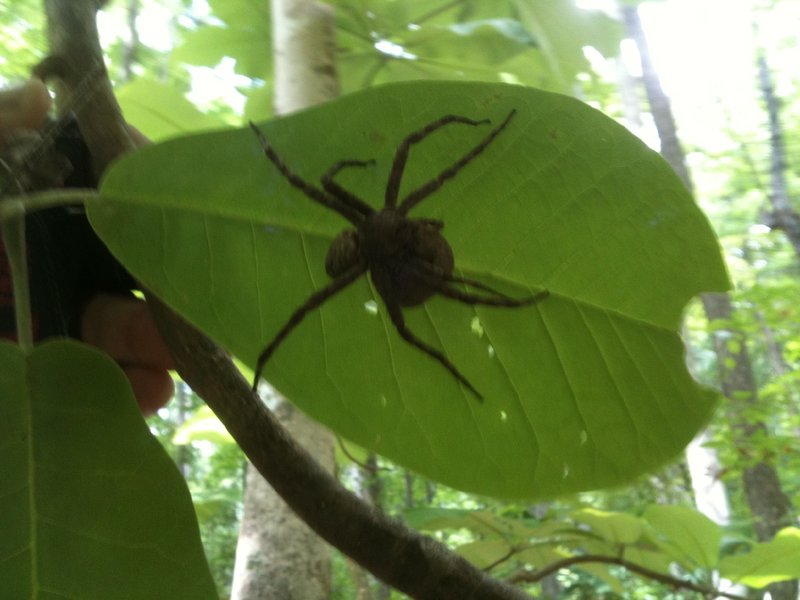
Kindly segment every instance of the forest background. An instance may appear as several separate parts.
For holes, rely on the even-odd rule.
[[[790,0],[767,2],[643,2],[637,7],[653,61],[648,63],[634,3],[512,2],[399,2],[394,1],[330,2],[335,12],[336,66],[341,94],[384,83],[414,79],[472,80],[517,83],[575,96],[619,120],[663,154],[684,179],[717,231],[734,287],[726,299],[704,298],[688,307],[684,329],[690,369],[699,380],[726,394],[701,442],[690,447],[685,458],[622,489],[588,492],[537,504],[500,502],[446,488],[344,442],[336,443],[336,475],[361,497],[435,536],[496,577],[516,582],[544,598],[695,598],[699,592],[616,564],[583,564],[532,577],[536,570],[576,554],[602,553],[586,541],[591,537],[606,550],[630,550],[644,539],[629,529],[658,522],[652,506],[696,507],[722,528],[708,527],[700,557],[642,560],[655,571],[698,586],[726,588],[718,578],[720,559],[770,547],[757,545],[796,523],[799,347],[798,288],[797,170],[793,160],[796,123],[798,5]],[[274,88],[270,13],[264,2],[113,2],[100,13],[98,22],[110,72],[126,118],[156,142],[193,131],[271,117]],[[198,398],[180,384],[176,399],[148,423],[169,451],[190,486],[209,563],[220,596],[249,597],[233,583],[238,527],[244,515],[245,461],[240,451]],[[0,74],[7,86],[22,80],[47,50],[43,13],[38,1],[3,1]],[[379,598],[398,595],[334,551],[320,578],[332,598]],[[786,568],[776,577],[750,571],[751,579],[739,578],[757,588],[768,583],[773,598],[797,598],[796,573]],[[568,553],[535,554],[545,526],[586,536],[580,542],[560,540],[553,547],[573,544]],[[270,548],[250,549],[280,567],[287,581],[308,578]],[[670,125],[675,123],[680,144],[672,144]]]

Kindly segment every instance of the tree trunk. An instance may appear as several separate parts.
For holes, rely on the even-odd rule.
[[[330,597],[331,580],[330,547],[295,515],[252,465],[248,464],[243,515],[232,588],[231,600],[260,600],[265,598],[285,600],[321,599]],[[274,107],[276,114],[285,114],[335,98],[338,93],[335,65],[333,12],[329,7],[307,0],[272,0],[273,47],[275,68]],[[280,421],[298,442],[308,450],[331,473],[334,469],[334,446],[331,434],[284,399],[278,398],[274,412]]]
[[[237,549],[231,596],[231,600],[261,600],[265,599],[290,600],[320,599],[330,597],[330,547],[295,515],[255,469],[248,463],[245,492],[244,511]],[[319,426],[286,401],[281,401],[274,412],[279,421],[290,431],[293,437],[324,465],[332,470],[334,457],[330,439],[326,431],[320,434]]]
[[[782,130],[779,117],[779,100],[776,98],[766,58],[762,50],[757,58],[758,77],[761,91],[768,117],[770,133],[770,175],[771,189],[769,194],[772,210],[770,226],[783,230],[797,254],[800,258],[800,216],[792,208],[789,197],[785,175],[787,164]]]
[[[728,401],[729,411],[739,421],[733,425],[738,434],[737,444],[746,448],[754,435],[767,431],[763,422],[752,423],[745,420],[746,409],[758,403],[757,389],[744,337],[742,332],[731,330],[715,332],[714,340],[722,390]],[[626,28],[629,36],[635,41],[641,59],[643,83],[662,145],[661,152],[691,192],[694,191],[684,152],[680,144],[669,100],[663,90],[651,60],[647,43],[636,7],[627,6],[622,8]],[[772,539],[777,531],[790,524],[791,505],[783,491],[775,468],[763,461],[743,469],[743,483],[757,538],[762,541]],[[701,299],[708,321],[732,322],[732,307],[730,297],[725,294],[704,294]],[[797,581],[774,584],[768,587],[772,600],[797,600]],[[733,338],[740,343],[734,345],[728,342]]]

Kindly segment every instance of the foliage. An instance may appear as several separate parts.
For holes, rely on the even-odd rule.
[[[0,528],[3,532],[0,569],[4,598],[80,597],[88,600],[118,597],[120,589],[133,598],[217,598],[202,550],[189,494],[178,471],[144,425],[126,379],[117,365],[102,353],[73,342],[60,341],[39,345],[27,358],[15,345],[0,342],[0,412],[3,416],[1,436],[4,450],[0,458],[2,478]]]
[[[797,495],[797,373],[800,360],[800,332],[796,326],[797,262],[779,232],[760,226],[766,195],[766,143],[762,125],[744,130],[742,110],[735,110],[723,149],[709,149],[708,140],[697,138],[692,159],[700,189],[699,197],[721,235],[728,265],[737,284],[735,325],[745,333],[765,404],[748,416],[767,422],[770,431],[745,449],[736,444],[724,412],[714,425],[723,468],[719,475],[725,480],[734,504],[734,526],[727,530],[720,551],[734,551],[719,562],[749,583],[760,584],[763,573],[747,565],[750,555],[765,557],[765,565],[778,564],[795,533],[790,529],[777,545],[753,545],[747,554],[750,530],[738,480],[743,467],[763,459],[779,467],[790,494]],[[590,69],[582,47],[591,46],[610,56],[619,42],[618,25],[603,15],[576,9],[571,1],[458,0],[454,2],[355,0],[336,0],[340,72],[345,92],[371,83],[413,78],[470,79],[517,82],[573,94],[577,79]],[[248,96],[247,117],[261,119],[269,115],[271,85],[270,26],[264,3],[217,0],[210,14],[181,20],[176,39],[187,43],[168,56],[149,48],[140,53],[139,78],[118,88],[128,119],[156,140],[233,121],[233,110],[223,109],[221,118],[202,117],[180,97],[191,85],[186,63],[215,68],[227,57],[235,59],[237,72],[254,78],[240,88]],[[190,436],[193,451],[182,452],[172,444],[174,422],[161,439],[188,472],[207,552],[219,585],[229,571],[236,511],[234,478],[239,464],[226,443],[211,446]],[[7,79],[21,78],[45,51],[40,4],[29,0],[0,0],[2,72]],[[437,486],[397,469],[380,473],[385,504],[392,513],[409,498],[416,502],[433,500],[439,506],[481,509],[491,516],[518,520],[523,528],[531,519],[527,507],[490,501]],[[560,598],[613,598],[621,581],[629,597],[683,598],[671,588],[655,588],[637,579],[632,586],[618,567],[605,568],[606,583],[579,570],[559,573]],[[670,501],[672,496],[686,493],[687,480],[663,470],[659,488],[642,481],[622,492],[581,496],[595,508],[612,506],[639,519],[648,503]],[[711,340],[712,328],[694,311],[688,313],[692,345],[689,357],[695,376],[711,384],[718,378]],[[609,107],[606,114],[621,114],[619,99],[607,93],[616,83],[613,77],[597,87],[597,73],[591,89],[581,85],[587,101]],[[791,79],[783,81],[785,127],[791,132],[797,129],[798,104]],[[485,541],[489,534],[449,530],[436,534],[456,545]],[[551,508],[550,518],[568,522],[577,509],[570,496]],[[785,39],[770,40],[770,52],[784,52],[786,64],[797,64]],[[113,75],[121,72],[122,44],[110,49]],[[797,164],[789,164],[790,190],[798,190]],[[278,320],[293,304],[269,304]],[[263,177],[270,167],[252,156],[253,169]],[[307,149],[283,143],[291,160]],[[393,143],[411,126],[398,121]],[[343,560],[337,569],[341,581],[348,577],[349,568]],[[313,179],[320,171],[295,164]],[[301,146],[318,145],[318,138],[303,138]],[[680,116],[682,138],[692,130]],[[746,92],[733,99],[739,107]],[[772,9],[791,3],[772,2]],[[458,146],[461,134],[449,138]],[[226,493],[214,497],[221,484]],[[347,149],[355,148],[348,134]],[[763,27],[767,19],[753,19]],[[222,168],[213,172],[222,180]]]
[[[573,568],[588,572],[617,593],[621,593],[625,579],[618,567],[620,561],[630,570],[646,577],[662,577],[661,584],[672,580],[677,588],[680,581],[695,582],[711,590],[715,570],[728,580],[760,588],[772,583],[800,576],[800,530],[786,527],[772,542],[760,544],[749,540],[739,540],[738,548],[750,546],[749,551],[730,554],[727,548],[731,545],[722,528],[697,511],[684,506],[650,505],[645,508],[640,516],[604,511],[589,506],[542,520],[531,518],[507,518],[488,511],[473,511],[460,509],[420,508],[406,511],[405,516],[414,527],[429,531],[461,530],[471,533],[472,540],[456,546],[458,552],[482,568],[491,569],[499,576],[534,581],[542,579],[538,574],[558,561],[568,566],[571,560],[595,557],[591,563],[577,562]],[[676,579],[676,567],[682,576]]]

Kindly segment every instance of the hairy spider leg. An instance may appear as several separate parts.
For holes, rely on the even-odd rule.
[[[521,299],[516,299],[501,292],[479,281],[446,273],[430,264],[423,261],[416,261],[410,264],[414,271],[439,293],[446,296],[466,303],[479,304],[486,304],[513,307],[536,303],[549,295],[549,290],[542,290],[530,297]],[[461,298],[487,298],[462,291],[447,285],[449,283],[462,284],[494,295],[499,301],[491,301],[483,302],[479,300],[473,301]],[[457,297],[447,292],[452,292],[463,296]]]
[[[517,307],[529,305],[537,303],[549,296],[549,290],[541,290],[532,296],[521,299],[516,299],[498,292],[493,292],[496,296],[484,296],[463,291],[448,285],[440,281],[436,286],[437,293],[449,298],[471,305],[481,305],[505,307]]]
[[[516,109],[512,109],[504,121],[495,128],[479,143],[457,161],[442,171],[439,175],[408,194],[399,205],[399,211],[403,214],[407,214],[411,209],[428,196],[442,187],[447,180],[452,178],[463,168],[485,150],[491,143],[506,127],[516,113]]]
[[[447,115],[430,123],[421,129],[410,134],[399,145],[394,158],[386,188],[384,208],[394,208],[397,204],[400,185],[411,145],[418,143],[435,131],[451,123],[460,123],[475,126],[491,123],[488,118],[478,121],[461,116],[453,115]]]
[[[365,217],[375,212],[374,208],[359,198],[354,194],[341,186],[333,179],[335,175],[345,167],[367,167],[375,164],[375,160],[352,160],[341,160],[334,164],[330,168],[321,178],[321,184],[324,190],[346,204],[357,210]]]
[[[251,121],[250,126],[255,133],[266,156],[289,182],[294,187],[302,192],[310,199],[336,212],[356,226],[365,218],[356,208],[348,205],[338,198],[331,195],[307,182],[293,172],[277,154],[259,128]]]
[[[483,397],[469,381],[442,352],[429,345],[420,339],[406,327],[402,311],[399,305],[395,302],[387,302],[384,298],[384,303],[386,306],[391,319],[401,338],[438,361],[459,381],[475,395],[479,401],[483,401]]]
[[[330,298],[358,279],[367,270],[365,265],[359,264],[354,266],[323,288],[314,293],[294,312],[265,349],[260,354],[257,361],[252,388],[255,392],[264,367],[271,356],[281,343],[309,312],[317,308]]]

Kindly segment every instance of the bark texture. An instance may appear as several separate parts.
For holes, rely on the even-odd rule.
[[[768,116],[770,145],[770,190],[769,195],[772,211],[768,225],[783,230],[798,257],[800,257],[800,216],[793,208],[790,199],[785,175],[787,167],[786,155],[783,132],[780,120],[780,103],[775,94],[774,87],[766,57],[762,50],[757,57],[757,67],[759,83],[763,101]]]
[[[235,568],[231,596],[232,600],[260,600],[266,598],[281,600],[299,600],[331,597],[330,547],[293,512],[253,466],[248,463],[244,501],[244,511],[237,548]],[[281,401],[274,411],[276,418],[307,451],[329,472],[333,471],[334,455],[329,434],[286,401]]]

